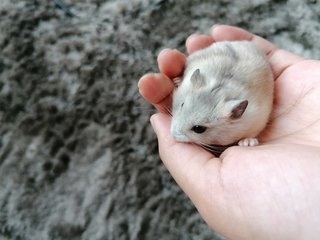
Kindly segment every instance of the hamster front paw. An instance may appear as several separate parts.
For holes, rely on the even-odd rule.
[[[183,77],[177,77],[173,79],[174,86],[177,88],[178,87],[181,85],[183,79],[181,78]]]
[[[238,143],[238,145],[243,147],[247,147],[251,146],[250,147],[259,145],[259,142],[257,138],[247,138],[240,140]]]

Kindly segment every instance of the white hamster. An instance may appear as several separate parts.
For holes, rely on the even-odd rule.
[[[237,143],[241,146],[253,146],[258,144],[257,136],[267,125],[272,108],[274,81],[272,72],[266,56],[251,42],[245,41],[224,41],[215,43],[190,55],[187,59],[182,81],[173,93],[173,98],[171,132],[176,140],[182,142],[193,142],[204,146],[213,145],[228,145]]]

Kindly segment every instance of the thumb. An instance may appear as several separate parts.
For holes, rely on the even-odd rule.
[[[158,140],[160,157],[163,162],[172,176],[185,193],[189,196],[194,203],[200,201],[199,196],[206,194],[206,190],[208,185],[208,178],[211,177],[215,178],[219,176],[220,159],[216,158],[210,153],[199,146],[193,144],[176,142],[171,135],[170,130],[170,116],[162,113],[157,113],[151,117],[151,124],[156,133]]]

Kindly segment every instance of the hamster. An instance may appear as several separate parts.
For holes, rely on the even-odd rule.
[[[273,105],[273,94],[274,84],[273,73],[266,57],[252,42],[244,41],[226,41],[214,43],[208,47],[195,52],[187,58],[185,69],[180,83],[173,93],[171,132],[176,141],[183,142],[192,142],[203,146],[216,145],[223,146],[235,144],[242,146],[254,146],[259,144],[257,136],[267,125]]]

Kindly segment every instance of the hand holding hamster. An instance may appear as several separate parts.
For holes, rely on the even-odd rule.
[[[256,137],[265,127],[268,121],[272,109],[273,97],[273,75],[267,59],[261,51],[257,49],[253,43],[246,41],[226,41],[213,44],[190,55],[187,59],[182,82],[174,92],[173,98],[171,132],[175,139],[182,142],[193,142],[204,146],[215,145],[229,145],[237,142],[241,146],[253,146],[258,144]]]
[[[159,142],[159,151],[161,159],[173,177],[182,189],[190,198],[206,222],[215,230],[229,239],[318,239],[320,232],[318,227],[320,212],[319,202],[320,198],[319,186],[320,178],[320,140],[319,136],[320,128],[320,99],[320,61],[308,60],[284,50],[276,48],[273,44],[262,38],[239,28],[223,25],[214,27],[210,36],[198,35],[190,37],[186,43],[189,54],[208,46],[214,42],[244,40],[253,42],[268,58],[275,80],[274,103],[270,122],[265,130],[259,136],[265,144],[251,148],[246,148],[235,146],[229,148],[218,158],[201,147],[193,144],[175,141],[170,131],[171,117],[165,112],[172,104],[172,93],[174,89],[173,79],[182,75],[186,60],[186,56],[179,51],[167,49],[162,51],[158,57],[158,62],[160,73],[145,75],[139,82],[139,91],[143,97],[162,112],[151,116],[151,122]]]

